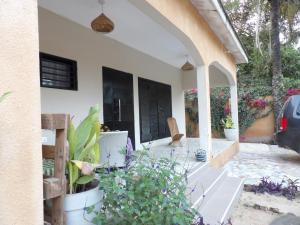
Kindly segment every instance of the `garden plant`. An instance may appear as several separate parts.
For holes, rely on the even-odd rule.
[[[177,164],[175,160],[165,158],[157,159],[151,158],[146,150],[135,152],[134,158],[131,163],[127,168],[119,170],[108,170],[100,174],[100,189],[104,191],[103,203],[102,208],[99,212],[95,212],[94,224],[101,225],[105,224],[124,225],[145,224],[149,225],[166,224],[192,224],[197,214],[196,210],[192,209],[186,196],[186,182],[183,174],[177,172],[175,168]]]
[[[95,164],[99,163],[100,155],[99,140],[100,134],[99,111],[99,105],[90,108],[88,116],[81,122],[76,129],[72,121],[70,121],[68,132],[69,154],[69,158],[67,164],[67,174],[69,190],[69,194],[76,193],[84,191],[88,188],[88,184],[91,184],[95,179],[95,172],[94,174]]]

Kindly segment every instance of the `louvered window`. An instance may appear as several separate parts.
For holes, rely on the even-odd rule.
[[[77,90],[77,63],[76,61],[60,57],[44,53],[40,53],[40,81],[41,87],[55,88],[60,89],[73,90]]]

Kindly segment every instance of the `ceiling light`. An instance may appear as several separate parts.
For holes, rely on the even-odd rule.
[[[114,24],[103,12],[103,10],[104,0],[99,0],[99,2],[101,5],[102,9],[102,13],[96,18],[91,22],[91,26],[94,31],[104,33],[108,33],[112,32],[114,28]]]
[[[195,69],[194,68],[193,64],[190,63],[188,59],[188,57],[186,54],[186,60],[185,64],[180,68],[184,71],[187,71]]]

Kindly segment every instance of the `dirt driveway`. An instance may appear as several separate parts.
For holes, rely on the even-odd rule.
[[[242,143],[240,146],[240,151],[225,167],[229,173],[230,176],[240,177],[245,179],[245,184],[257,184],[262,177],[268,177],[275,182],[281,182],[282,179],[300,179],[300,155],[295,152],[272,145]],[[266,194],[256,194],[244,191],[238,204],[231,218],[232,218],[233,225],[269,225],[273,220],[282,216],[288,213],[291,213],[297,216],[300,216],[300,195],[295,200],[291,201],[283,197],[273,196]]]

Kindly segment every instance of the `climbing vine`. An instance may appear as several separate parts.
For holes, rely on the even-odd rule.
[[[250,127],[255,120],[268,116],[272,111],[272,90],[270,84],[271,80],[267,78],[244,77],[239,78],[238,89],[238,94],[239,124],[240,134],[244,133],[246,129]],[[211,125],[214,132],[223,134],[223,128],[220,122],[226,115],[230,114],[229,100],[230,96],[230,88],[215,88],[211,90]],[[194,89],[186,93],[186,102],[190,102],[186,108],[186,112],[192,122],[198,124],[197,91]],[[283,96],[283,100],[292,95],[296,94],[300,94],[300,79],[284,78],[285,86],[285,95]],[[192,133],[194,131],[189,130],[188,133]]]

